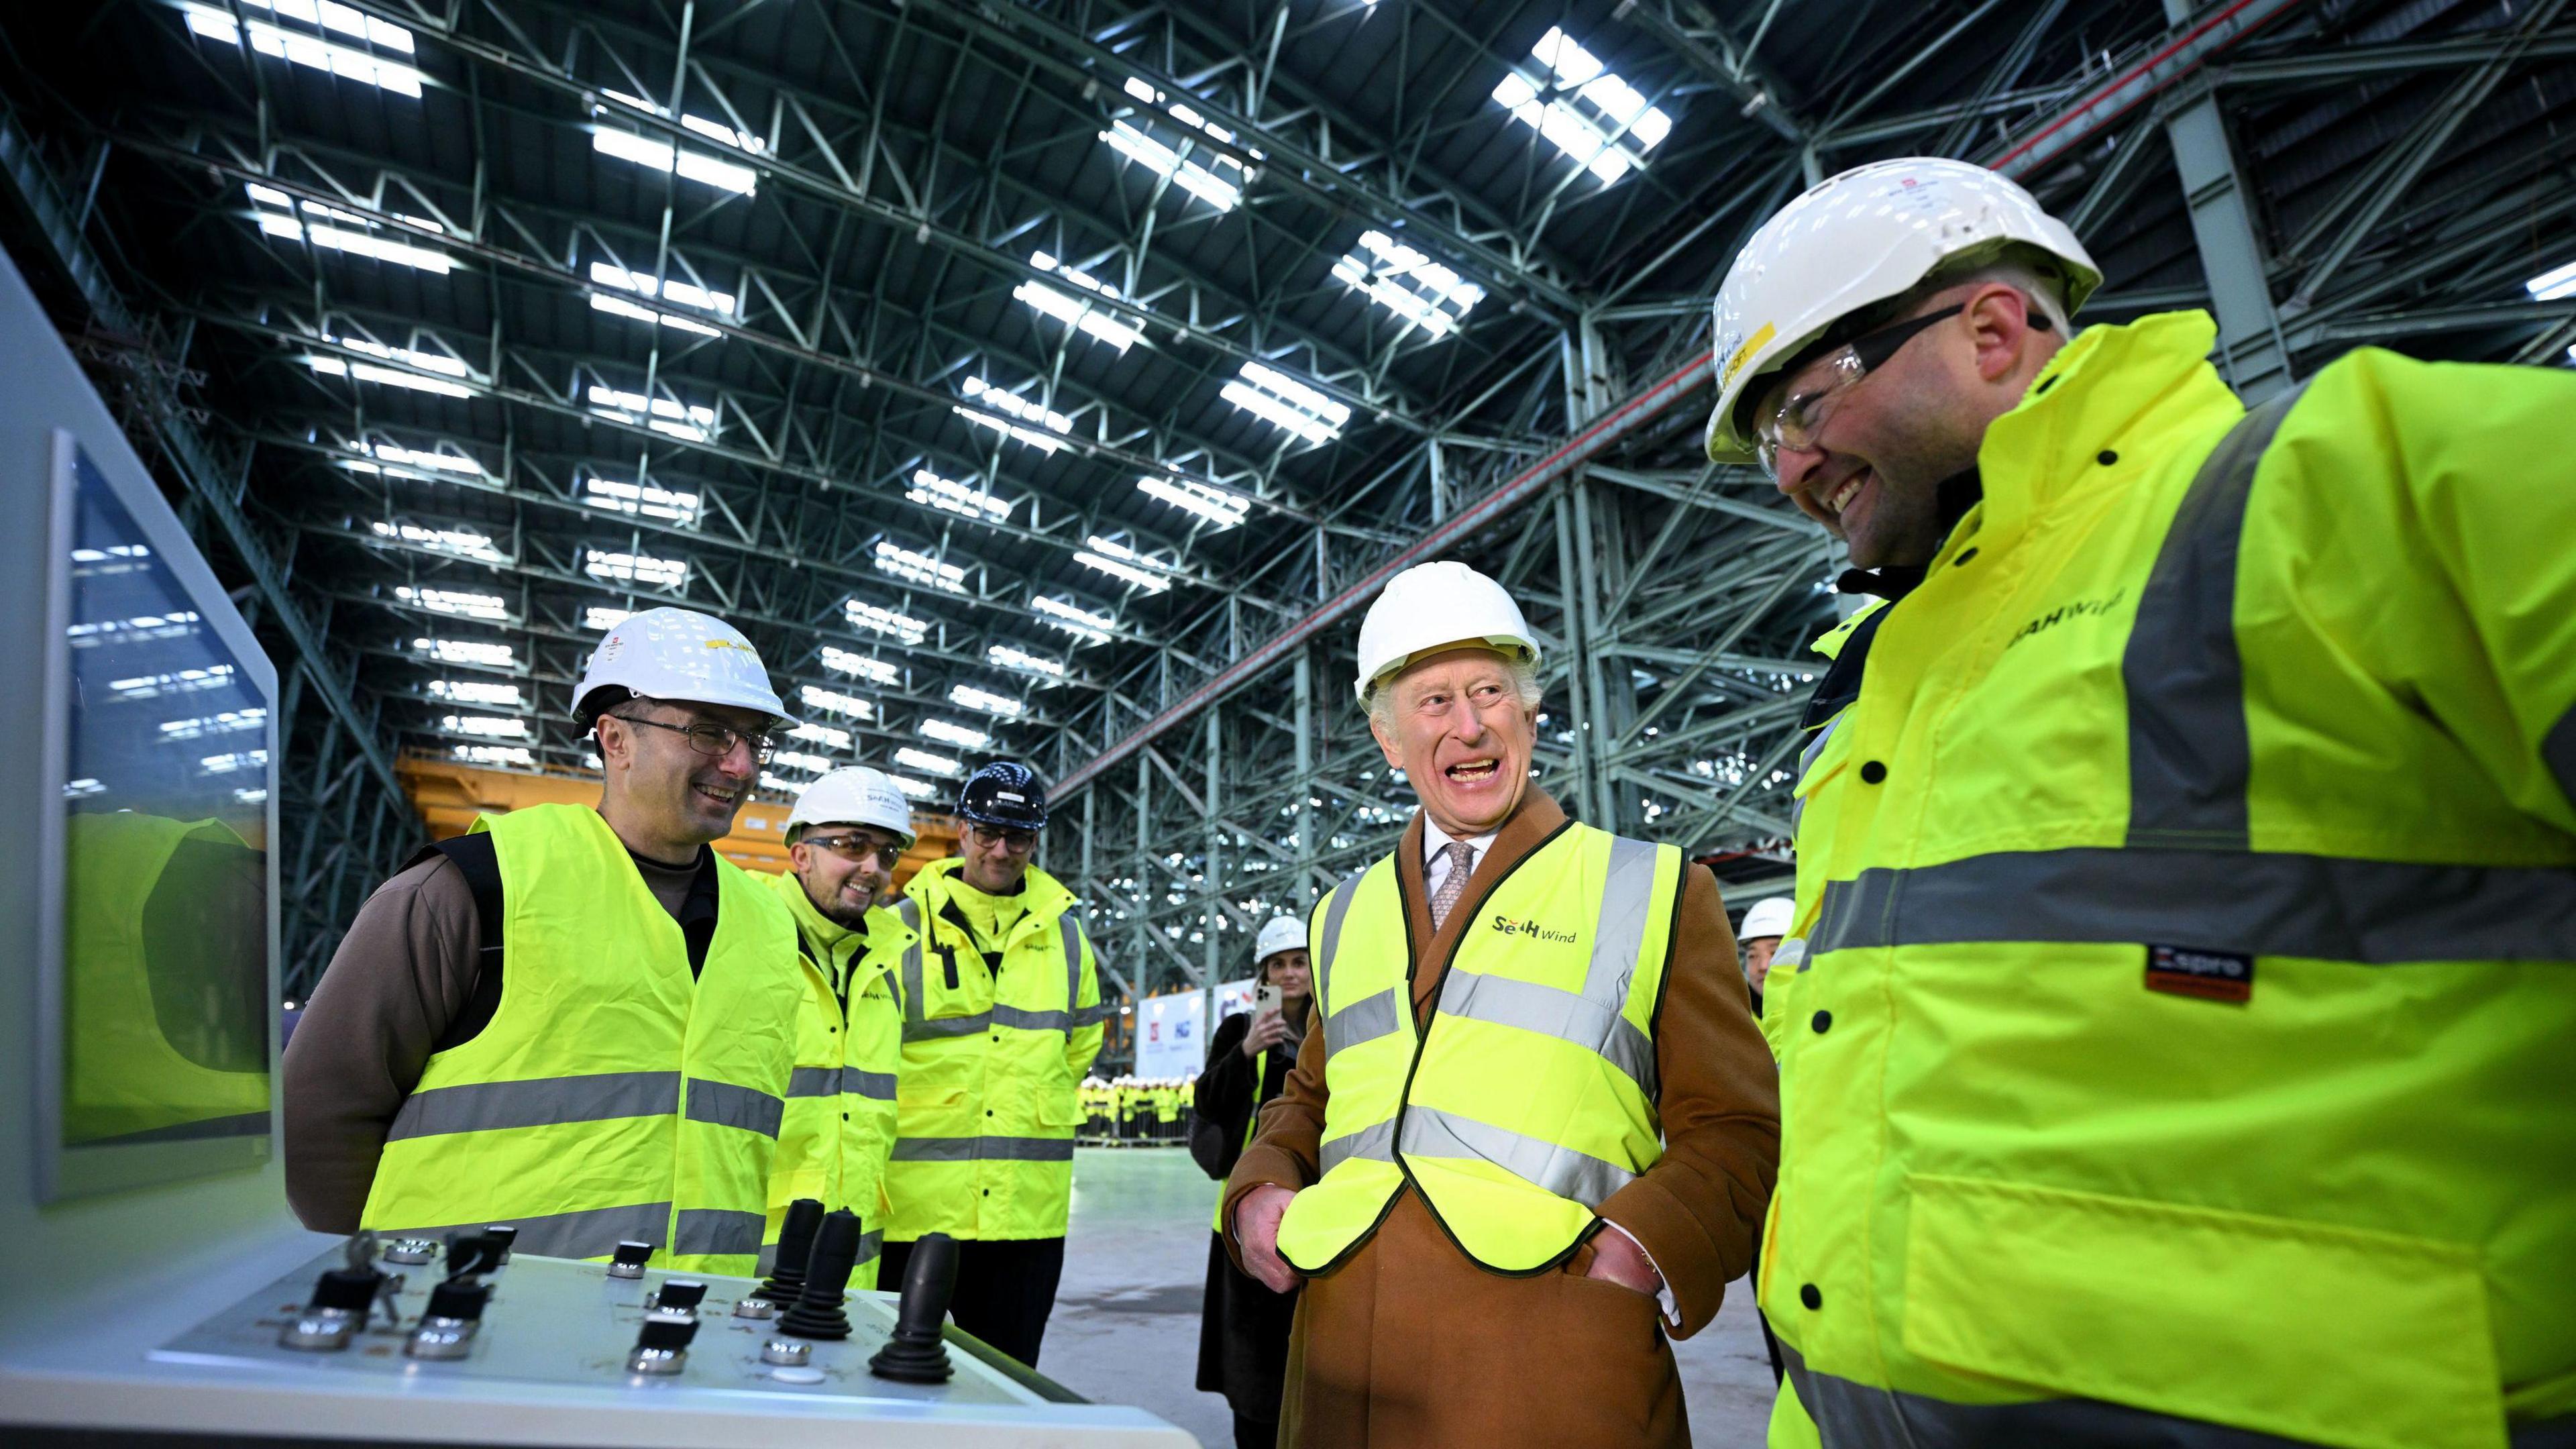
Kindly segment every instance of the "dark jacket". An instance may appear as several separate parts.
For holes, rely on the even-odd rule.
[[[1276,1294],[1235,1267],[1220,1238],[1211,1235],[1196,1387],[1224,1395],[1237,1414],[1265,1423],[1277,1419],[1296,1294]],[[1240,1051],[1252,1018],[1240,1012],[1222,1019],[1211,1038],[1207,1063],[1197,1080],[1188,1143],[1195,1162],[1220,1184],[1235,1166],[1258,1104],[1278,1096],[1295,1061],[1295,1041],[1271,1048],[1255,1081],[1255,1062]]]

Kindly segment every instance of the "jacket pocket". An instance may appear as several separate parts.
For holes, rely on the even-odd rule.
[[[1078,1128],[1088,1120],[1087,1115],[1078,1101],[1052,1093],[1043,1093],[1038,1105],[1037,1120],[1042,1126]]]
[[[2504,1449],[2504,1411],[2477,1252],[2469,1246],[2408,1235],[1995,1181],[1917,1175],[1912,1177],[1901,1341],[1923,1360],[2044,1390],[2353,1449]]]

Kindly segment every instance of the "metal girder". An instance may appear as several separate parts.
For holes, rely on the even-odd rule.
[[[2092,86],[2065,108],[2023,130],[2013,142],[1980,159],[1981,164],[2027,184],[2030,178],[2067,155],[2129,111],[2174,84],[2272,21],[2301,4],[2303,0],[2223,0],[2179,24],[2142,56],[2121,67],[2110,79]]]
[[[2165,122],[2219,328],[2218,359],[2223,374],[2250,406],[2288,388],[2296,380],[2269,287],[2267,265],[2216,97],[2204,87],[2183,96]]]
[[[1811,139],[1807,127],[1785,100],[1789,92],[1775,74],[1755,59],[1752,47],[1738,44],[1715,24],[1688,25],[1675,14],[1671,0],[1622,0],[1613,15],[1649,32],[1739,105],[1739,115],[1764,125],[1790,144],[1803,146]]]

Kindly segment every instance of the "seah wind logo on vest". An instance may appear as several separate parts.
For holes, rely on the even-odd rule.
[[[1561,944],[1572,944],[1578,939],[1574,932],[1557,930],[1545,927],[1534,920],[1518,920],[1497,914],[1490,918],[1490,928],[1498,933],[1531,937],[1539,941]]]

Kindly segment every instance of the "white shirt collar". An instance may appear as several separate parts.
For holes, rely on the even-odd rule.
[[[1424,826],[1423,845],[1423,858],[1426,864],[1437,858],[1441,850],[1455,839],[1442,830],[1425,811],[1421,817]],[[1476,860],[1481,861],[1489,852],[1499,833],[1499,828],[1468,839],[1464,841],[1474,849]]]

